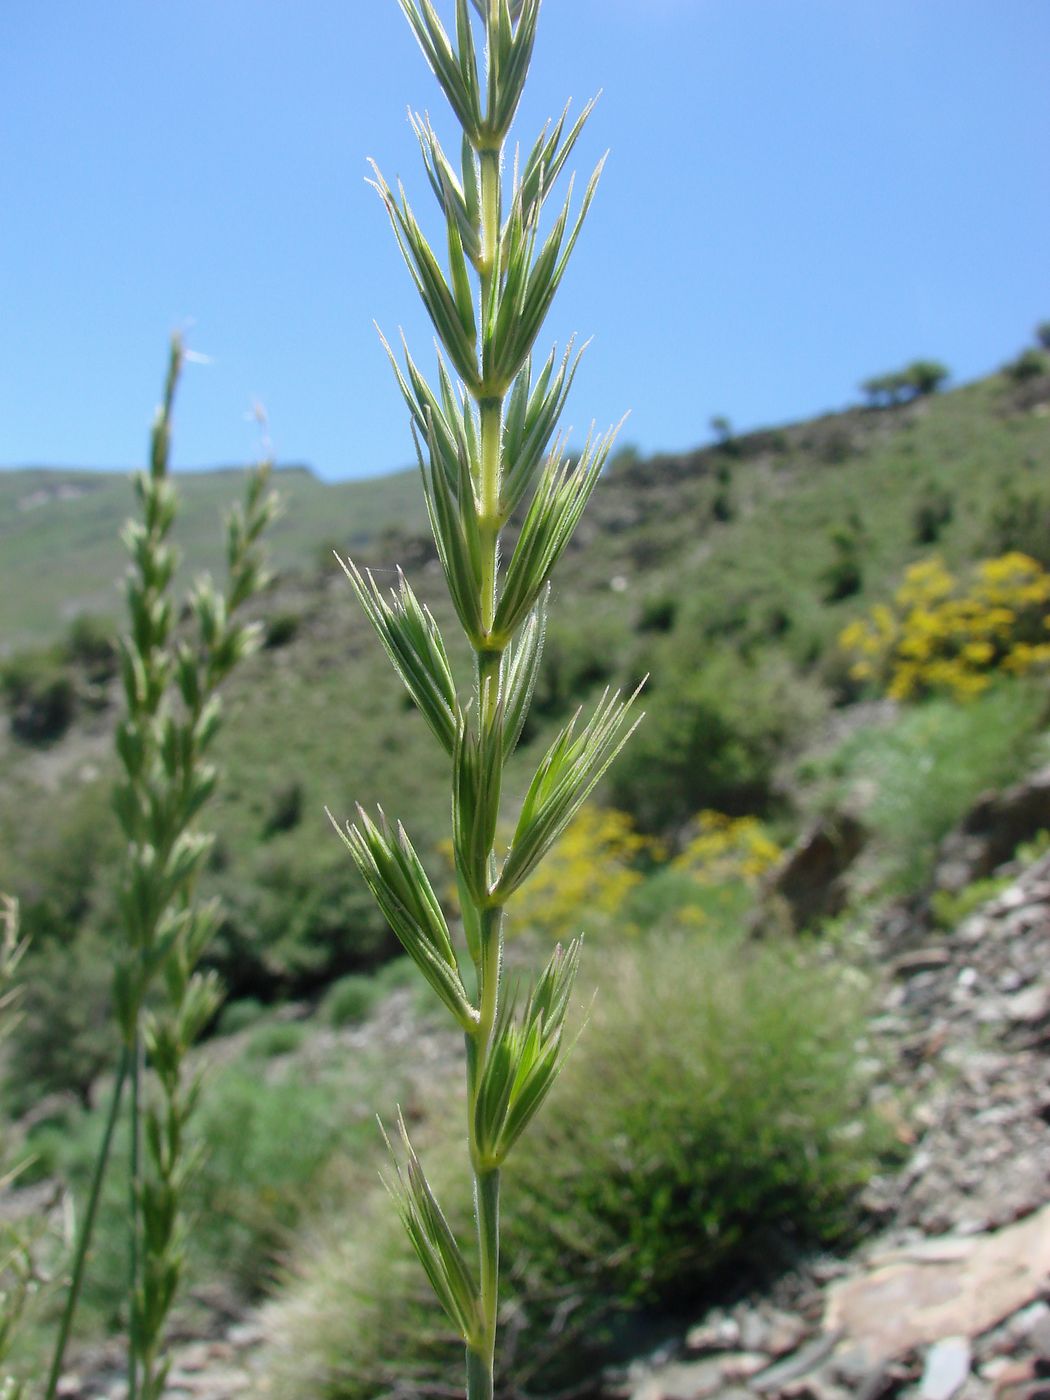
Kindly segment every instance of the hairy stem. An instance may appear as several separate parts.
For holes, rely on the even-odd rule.
[[[497,1168],[475,1174],[475,1201],[480,1251],[481,1303],[484,1328],[481,1346],[477,1351],[468,1350],[467,1365],[467,1400],[491,1400],[494,1384],[494,1359],[498,1302],[499,1249],[499,1208],[500,1174]]]

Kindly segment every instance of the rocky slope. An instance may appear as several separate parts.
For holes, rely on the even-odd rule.
[[[873,1028],[892,1066],[884,1096],[908,1153],[901,1169],[871,1182],[864,1197],[872,1232],[855,1254],[811,1260],[768,1293],[702,1316],[679,1342],[621,1372],[596,1378],[592,1395],[607,1400],[879,1400],[1050,1400],[1050,926],[1050,854],[1023,868],[999,867],[1011,881],[997,896],[947,934],[932,928],[919,910],[898,908],[886,912],[871,932],[871,951],[884,971],[880,1011]],[[266,1309],[250,1316],[217,1317],[214,1336],[188,1339],[176,1349],[168,1400],[220,1400],[266,1395]],[[66,1400],[118,1400],[124,1393],[116,1350],[111,1358],[95,1355],[63,1384]],[[1029,803],[1042,790],[1041,816],[1050,823],[1050,783],[1043,774],[1014,796]],[[984,855],[969,836],[968,859],[979,866]],[[945,852],[958,864],[962,850],[957,839]]]
[[[897,1396],[936,1400],[1041,1400],[1050,1393],[1050,1018],[1050,856],[1018,874],[1004,891],[948,934],[932,933],[920,919],[899,910],[884,918],[873,937],[888,974],[876,1029],[891,1048],[894,1080],[910,1153],[901,1171],[871,1183],[864,1203],[881,1225],[861,1250],[847,1259],[819,1259],[766,1297],[700,1319],[673,1356],[641,1362],[622,1379],[617,1392],[634,1400],[835,1400]]]

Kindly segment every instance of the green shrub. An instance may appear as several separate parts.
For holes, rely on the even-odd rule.
[[[930,908],[936,925],[943,930],[951,931],[977,909],[1000,893],[1010,882],[1008,878],[988,878],[975,881],[957,892],[941,889],[934,891],[930,901]]]
[[[822,770],[825,779],[831,778],[830,805],[840,805],[848,793],[863,802],[862,819],[876,837],[866,860],[871,876],[886,893],[906,893],[919,889],[930,876],[940,842],[985,791],[1003,787],[1021,776],[1036,758],[1038,735],[1047,721],[1047,699],[1042,686],[1032,683],[1002,681],[989,691],[964,705],[949,699],[931,699],[902,713],[891,727],[867,727],[848,738]]]
[[[1050,569],[1050,493],[1044,488],[1024,488],[1009,480],[1003,480],[992,504],[986,538],[988,551],[993,554],[1020,552],[1036,560],[1045,568]]]
[[[283,783],[274,790],[270,799],[269,808],[263,824],[263,837],[267,838],[294,829],[301,822],[303,809],[303,790],[301,782],[294,778]]]
[[[247,1296],[258,1295],[273,1277],[277,1259],[291,1244],[291,1234],[304,1212],[315,1202],[325,1168],[337,1150],[366,1150],[367,1142],[358,1142],[365,1132],[373,1138],[371,1122],[363,1120],[348,1139],[345,1110],[333,1106],[333,1087],[292,1078],[261,1084],[257,1073],[235,1066],[213,1080],[203,1101],[196,1133],[205,1147],[200,1165],[190,1182],[188,1207],[207,1227],[194,1233],[198,1278],[215,1269],[232,1280]],[[270,1028],[301,1030],[296,1025]]]
[[[268,1012],[263,1003],[252,997],[246,997],[226,1004],[221,1010],[218,1023],[218,1033],[223,1036],[234,1035],[257,1023]]]
[[[1050,372],[1050,357],[1042,349],[1028,348],[1003,367],[1003,373],[1015,383],[1021,384]]]
[[[0,682],[10,716],[10,724],[13,735],[27,744],[48,744],[60,738],[71,724],[76,708],[76,694],[73,680],[55,651],[49,650],[24,654],[8,662],[0,673]]]
[[[667,633],[673,630],[678,609],[678,601],[676,597],[666,594],[660,594],[648,598],[643,601],[636,630],[643,632]]]
[[[71,623],[61,650],[65,658],[82,669],[89,681],[95,684],[102,684],[112,679],[116,674],[118,665],[118,649],[111,624],[87,614],[79,614]]]
[[[224,917],[210,956],[233,996],[302,995],[344,973],[376,967],[398,946],[373,901],[338,854],[314,843],[287,850],[275,843],[258,848],[243,865],[223,873],[219,885],[223,898]]]
[[[582,620],[575,625],[562,621],[549,623],[543,656],[534,694],[533,708],[538,716],[555,718],[576,707],[594,687],[608,683],[613,676],[620,631],[606,621]],[[526,743],[531,731],[525,730],[524,736]]]
[[[615,766],[609,784],[610,802],[631,814],[644,832],[668,832],[677,829],[700,810],[711,808],[733,815],[765,811],[772,800],[774,769],[784,749],[812,717],[821,702],[811,687],[801,682],[781,656],[768,656],[749,661],[723,649],[702,670],[677,670],[660,676],[646,700],[647,719]],[[682,663],[687,669],[691,658],[683,655]]]
[[[834,556],[821,575],[823,603],[831,604],[846,600],[860,592],[863,586],[863,576],[860,553],[861,547],[861,536],[859,528],[852,523],[832,528],[829,536]]]
[[[251,1036],[248,1047],[249,1056],[270,1059],[293,1053],[301,1047],[306,1036],[306,1027],[299,1023],[291,1021],[277,1021],[258,1026]]]
[[[577,1382],[611,1358],[615,1315],[657,1308],[676,1312],[710,1293],[777,1268],[799,1245],[836,1241],[851,1227],[853,1193],[872,1171],[883,1136],[869,1117],[856,1059],[864,997],[855,983],[792,946],[687,938],[661,929],[658,954],[653,940],[603,952],[600,995],[543,1119],[529,1130],[529,1148],[507,1172],[513,1180],[503,1225],[508,1257],[515,1261],[506,1308],[520,1332],[505,1388],[541,1393]],[[276,1391],[285,1400],[363,1400],[402,1382],[423,1396],[447,1393],[460,1365],[460,1351],[439,1323],[388,1214],[353,1201],[343,1230],[325,1218],[321,1237],[299,1253],[300,1277],[282,1309],[277,1346],[290,1359]],[[430,1144],[427,1169],[444,1198],[449,1152]],[[454,1210],[469,1220],[469,1202],[453,1193]]]
[[[302,1216],[324,1207],[328,1178],[345,1155],[355,1162],[360,1178],[373,1176],[382,1145],[371,1111],[377,1071],[375,1062],[357,1052],[352,1063],[327,1062],[323,1067],[272,1066],[261,1076],[249,1055],[222,1070],[204,1074],[199,1108],[190,1137],[197,1154],[187,1179],[186,1209],[191,1219],[202,1224],[187,1233],[188,1294],[199,1285],[227,1282],[248,1299],[258,1296],[272,1281]],[[85,1287],[80,1332],[87,1338],[124,1325],[127,1248],[127,1187],[114,1172],[106,1184]],[[67,1106],[36,1125],[25,1147],[35,1159],[26,1180],[58,1177],[71,1189],[78,1204],[83,1202],[103,1128],[101,1115]],[[118,1125],[114,1149],[117,1159],[126,1159],[129,1147],[126,1110]],[[52,1297],[40,1320],[47,1325],[51,1311],[62,1300]],[[393,1071],[384,1067],[384,1083]]]
[[[297,635],[301,620],[299,614],[292,612],[281,612],[267,619],[265,628],[264,647],[269,650],[278,649],[289,644]],[[324,567],[327,569],[331,561],[331,553],[328,552]]]
[[[110,950],[106,939],[100,934],[86,929],[67,946],[54,941],[34,943],[25,964],[26,984],[22,1018],[12,1033],[13,1056],[6,1069],[3,1099],[15,1114],[27,1111],[42,1094],[71,1091],[86,1105],[96,1078],[113,1063],[119,1044],[118,1032],[112,1023]]]
[[[905,374],[908,386],[916,395],[923,396],[937,392],[950,377],[950,370],[939,361],[924,359],[913,361],[907,368]]]
[[[950,492],[929,484],[924,490],[913,512],[913,539],[916,544],[927,546],[936,543],[940,538],[946,526],[951,522],[954,512],[954,501]]]
[[[948,368],[937,360],[921,359],[912,362],[902,370],[872,377],[862,382],[860,388],[874,405],[888,406],[910,398],[932,394],[942,387],[950,376]]]
[[[337,1028],[360,1023],[368,1018],[383,994],[383,989],[375,977],[358,974],[349,974],[332,985],[323,998],[320,1009],[321,1016],[331,1025]]]

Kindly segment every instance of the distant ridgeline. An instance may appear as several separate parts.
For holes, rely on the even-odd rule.
[[[121,615],[122,601],[117,586],[125,568],[119,533],[132,505],[128,475],[120,472],[26,467],[0,470],[0,656],[31,645],[54,642],[76,616],[84,613],[111,620]],[[319,550],[360,543],[395,523],[404,529],[421,530],[426,526],[414,472],[407,471],[365,481],[324,484],[303,466],[280,467],[276,478],[288,510],[274,532],[273,546],[277,568],[313,571]],[[179,539],[185,549],[184,570],[191,575],[205,568],[218,572],[223,567],[221,517],[230,496],[230,478],[242,469],[224,467],[179,476],[181,508]]]

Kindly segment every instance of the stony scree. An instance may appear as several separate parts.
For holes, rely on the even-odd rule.
[[[906,1397],[910,1400],[1050,1400],[1050,976],[1050,862],[1047,855],[1019,873],[1001,893],[947,934],[933,931],[913,911],[889,910],[873,932],[874,950],[886,968],[881,1008],[874,1030],[889,1051],[902,1135],[911,1151],[901,1170],[870,1182],[862,1202],[879,1228],[851,1257],[813,1261],[763,1296],[699,1318],[671,1359],[637,1364],[607,1381],[606,1392],[632,1400],[832,1400]]]

